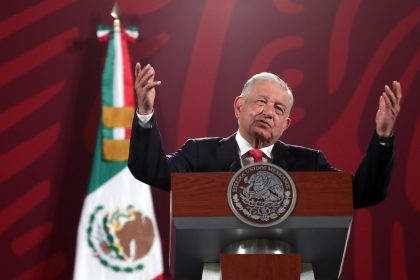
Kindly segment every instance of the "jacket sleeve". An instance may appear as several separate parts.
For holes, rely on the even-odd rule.
[[[195,140],[189,140],[176,152],[167,156],[162,145],[161,137],[156,120],[156,114],[154,114],[151,120],[151,128],[144,128],[139,125],[137,116],[135,115],[133,120],[130,143],[130,148],[128,162],[128,167],[135,178],[149,185],[168,191],[171,189],[171,172],[189,172],[194,171],[193,167],[196,161],[197,153],[196,151],[197,147]]]
[[[168,191],[170,190],[170,174],[165,153],[162,146],[160,133],[156,121],[156,115],[154,114],[151,120],[152,128],[142,128],[138,122],[137,116],[135,114],[133,121],[131,134],[129,155],[128,162],[128,167],[135,178],[145,183],[162,189]]]
[[[380,203],[386,198],[388,186],[391,178],[394,154],[393,148],[394,144],[394,135],[389,145],[385,146],[380,143],[375,131],[371,139],[366,153],[353,178],[353,207],[358,208],[371,206]]]

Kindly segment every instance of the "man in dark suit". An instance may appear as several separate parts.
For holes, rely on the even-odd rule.
[[[294,101],[292,92],[285,82],[275,75],[266,72],[255,75],[245,84],[241,94],[234,101],[234,109],[239,128],[236,133],[226,138],[217,137],[188,140],[178,151],[169,155],[165,154],[153,109],[155,97],[155,88],[162,83],[154,80],[155,70],[149,65],[142,68],[138,62],[135,69],[135,86],[137,98],[137,110],[133,122],[128,165],[132,173],[138,179],[148,184],[170,191],[170,172],[204,172],[235,171],[248,164],[255,162],[270,162],[279,166],[288,171],[337,171],[326,159],[322,152],[308,148],[285,144],[278,139],[290,125],[291,121],[289,117]],[[400,108],[401,92],[400,84],[394,80],[392,89],[386,85],[379,101],[379,107],[376,117],[376,129],[369,144],[368,150],[353,179],[353,203],[355,208],[365,207],[379,203],[385,199],[390,178],[393,160],[394,125]]]

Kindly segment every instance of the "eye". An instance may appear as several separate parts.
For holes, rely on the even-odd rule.
[[[262,105],[266,104],[266,101],[263,99],[257,99],[256,104],[261,106]]]
[[[285,113],[285,108],[279,105],[276,105],[275,108],[277,114],[282,115]]]

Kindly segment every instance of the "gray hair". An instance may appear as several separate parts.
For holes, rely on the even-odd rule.
[[[290,97],[289,107],[288,110],[288,114],[289,114],[293,106],[294,102],[294,97],[293,93],[291,89],[284,80],[283,80],[276,75],[272,73],[266,72],[262,72],[260,73],[255,75],[250,78],[245,84],[243,88],[240,96],[244,98],[246,98],[251,88],[257,81],[262,80],[266,80],[271,81],[277,84],[281,87],[286,90]]]

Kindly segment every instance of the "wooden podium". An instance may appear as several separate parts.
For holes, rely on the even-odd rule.
[[[287,220],[277,225],[266,228],[256,228],[242,222],[234,216],[229,207],[227,199],[227,188],[233,173],[229,172],[217,172],[215,173],[172,173],[172,218],[170,267],[172,275],[177,279],[201,279],[203,263],[214,262],[220,262],[220,254],[226,246],[238,241],[252,239],[268,239],[284,241],[294,246],[299,254],[302,262],[312,263],[316,279],[338,279],[348,233],[352,218],[352,174],[337,172],[289,172],[297,188],[297,201],[293,211]]]

